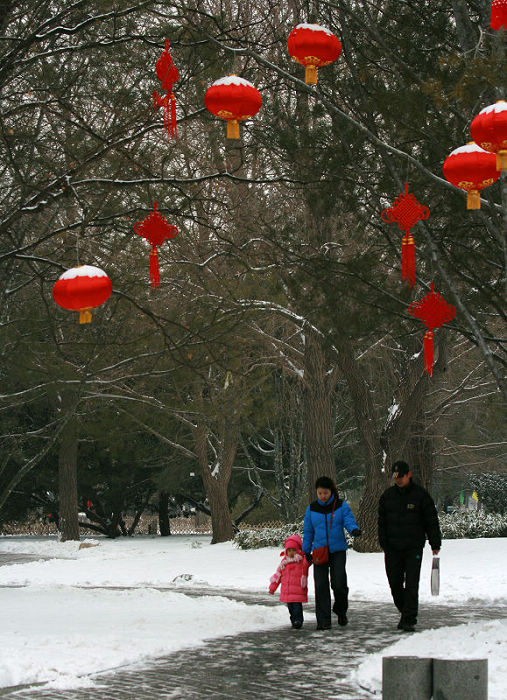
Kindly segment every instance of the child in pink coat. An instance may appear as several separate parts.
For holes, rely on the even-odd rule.
[[[303,623],[303,608],[302,603],[308,601],[307,590],[309,564],[302,551],[302,538],[296,534],[285,539],[283,558],[275,573],[270,579],[269,593],[273,595],[281,582],[280,601],[287,603],[292,625],[295,629],[301,628]]]

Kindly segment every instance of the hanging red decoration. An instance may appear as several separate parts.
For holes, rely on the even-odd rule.
[[[160,287],[160,280],[157,245],[158,247],[166,240],[173,238],[178,234],[178,230],[176,226],[168,224],[165,218],[157,210],[157,203],[155,202],[153,211],[142,221],[136,222],[133,227],[135,233],[147,239],[152,247],[150,255],[150,284],[152,288]]]
[[[402,239],[402,280],[407,280],[410,288],[415,284],[415,246],[413,237],[410,231],[411,227],[420,220],[425,220],[429,218],[430,212],[428,207],[419,203],[413,194],[408,192],[408,183],[405,183],[405,192],[399,195],[392,206],[382,211],[381,218],[388,223],[397,222],[400,230],[405,231],[405,234]]]
[[[499,171],[507,170],[507,101],[501,100],[493,104],[488,106],[481,110],[472,121],[470,128],[471,134],[473,139],[478,146],[487,151],[496,154],[496,169]]]
[[[434,284],[431,282],[431,291],[420,301],[416,301],[411,303],[408,310],[411,315],[421,320],[427,328],[424,338],[424,350],[425,372],[431,376],[433,369],[433,329],[440,328],[443,324],[452,320],[456,314],[456,310],[454,306],[448,304],[441,295],[434,291]]]
[[[484,150],[475,143],[471,142],[456,149],[445,159],[443,166],[443,173],[446,179],[457,187],[467,192],[467,210],[480,209],[480,196],[479,191],[491,185],[498,179],[500,174],[496,169],[496,159],[495,155]]]
[[[329,29],[317,24],[302,23],[296,26],[291,32],[287,40],[288,51],[292,59],[305,67],[305,83],[310,84],[317,84],[317,67],[327,66],[337,60],[341,53],[342,49],[340,41]]]
[[[91,323],[91,309],[104,303],[112,293],[112,284],[110,279],[104,271],[95,266],[84,265],[69,269],[60,276],[53,288],[53,297],[55,302],[64,309],[79,312],[79,324]]]
[[[493,30],[498,30],[502,28],[507,28],[507,0],[492,0],[491,9],[491,18],[490,25]]]
[[[227,138],[239,139],[240,135],[239,122],[252,117],[259,111],[262,103],[261,94],[252,83],[235,75],[230,75],[214,82],[205,93],[205,106],[214,115],[227,121]]]
[[[175,97],[173,91],[173,85],[179,80],[179,72],[173,61],[172,57],[169,51],[169,41],[165,39],[165,48],[158,60],[156,64],[156,72],[161,84],[162,90],[166,91],[167,95],[160,97],[155,89],[153,92],[153,97],[155,112],[159,106],[164,107],[164,127],[168,135],[176,138],[177,134],[176,107]]]

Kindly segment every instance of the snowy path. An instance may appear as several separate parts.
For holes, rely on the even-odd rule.
[[[323,698],[347,698],[361,700],[376,697],[351,684],[347,677],[363,655],[380,650],[400,638],[401,633],[395,630],[398,616],[392,605],[351,601],[349,626],[343,629],[336,626],[329,632],[316,632],[313,610],[307,609],[304,630],[294,631],[288,627],[265,632],[246,633],[208,641],[204,647],[177,652],[144,665],[138,664],[109,672],[89,675],[95,687],[59,691],[54,688],[45,690],[41,687],[3,689],[0,696],[12,700],[119,700],[184,700],[202,699],[203,693],[214,699],[257,700],[315,698],[315,681],[320,678],[319,696]],[[420,613],[420,630],[460,624],[473,621],[507,618],[507,607],[495,607],[422,605]],[[257,604],[280,604],[267,596],[242,592],[227,592],[231,598]],[[205,594],[224,596],[224,589],[208,589]],[[183,589],[187,595],[201,596],[204,591]],[[135,644],[135,638],[125,642]]]

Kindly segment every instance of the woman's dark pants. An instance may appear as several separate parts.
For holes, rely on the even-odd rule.
[[[346,614],[348,607],[348,593],[346,569],[346,551],[337,551],[329,554],[329,562],[321,565],[314,565],[315,601],[317,624],[326,627],[331,625],[331,602],[330,587],[333,591],[335,604],[332,609],[338,614],[342,615]]]

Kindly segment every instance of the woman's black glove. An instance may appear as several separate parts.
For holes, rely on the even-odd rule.
[[[311,553],[305,553],[305,557],[308,563],[311,564],[313,563],[313,558]]]
[[[352,531],[351,536],[356,537],[360,537],[362,534],[361,530],[358,528],[357,528]]]

